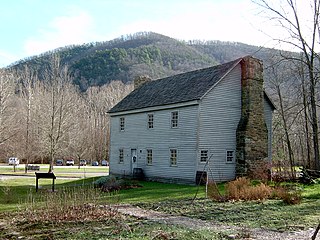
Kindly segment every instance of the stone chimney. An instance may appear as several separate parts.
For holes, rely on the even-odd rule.
[[[138,88],[147,82],[151,81],[151,78],[150,77],[146,75],[141,75],[143,76],[136,76],[134,79],[134,89],[137,89]]]
[[[263,77],[263,66],[261,61],[250,56],[242,58],[241,65],[241,90],[241,118],[238,125],[236,134],[237,136],[236,159],[237,162],[236,171],[237,176],[242,176],[251,175],[255,169],[259,167],[258,165],[267,158],[268,152],[268,132],[264,116],[264,100]]]

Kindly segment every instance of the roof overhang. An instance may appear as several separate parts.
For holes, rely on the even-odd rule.
[[[172,104],[157,106],[150,107],[146,108],[136,109],[125,111],[110,113],[109,114],[110,117],[118,116],[123,115],[133,114],[147,112],[152,112],[161,110],[178,108],[190,106],[197,105],[199,105],[199,100],[194,100],[192,101],[184,102],[180,103]]]

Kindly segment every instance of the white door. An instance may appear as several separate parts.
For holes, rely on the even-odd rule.
[[[133,169],[136,168],[137,168],[137,150],[135,149],[131,149],[131,160],[132,172],[133,174]]]

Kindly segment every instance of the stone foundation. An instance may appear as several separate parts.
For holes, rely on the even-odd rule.
[[[141,76],[136,76],[134,79],[134,89],[137,89],[138,88],[147,82],[151,81],[151,78],[149,76],[145,75]]]

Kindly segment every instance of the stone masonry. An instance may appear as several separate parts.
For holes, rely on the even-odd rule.
[[[236,159],[237,163],[236,172],[236,176],[244,176],[251,175],[267,157],[268,153],[268,132],[264,116],[264,101],[263,78],[263,66],[261,61],[252,57],[245,57],[241,62],[241,84],[242,88],[241,99],[241,117],[237,129],[237,136]]]
[[[134,79],[134,89],[137,89],[138,88],[147,82],[151,81],[151,78],[149,76],[145,75],[140,75],[142,76],[136,76]]]

